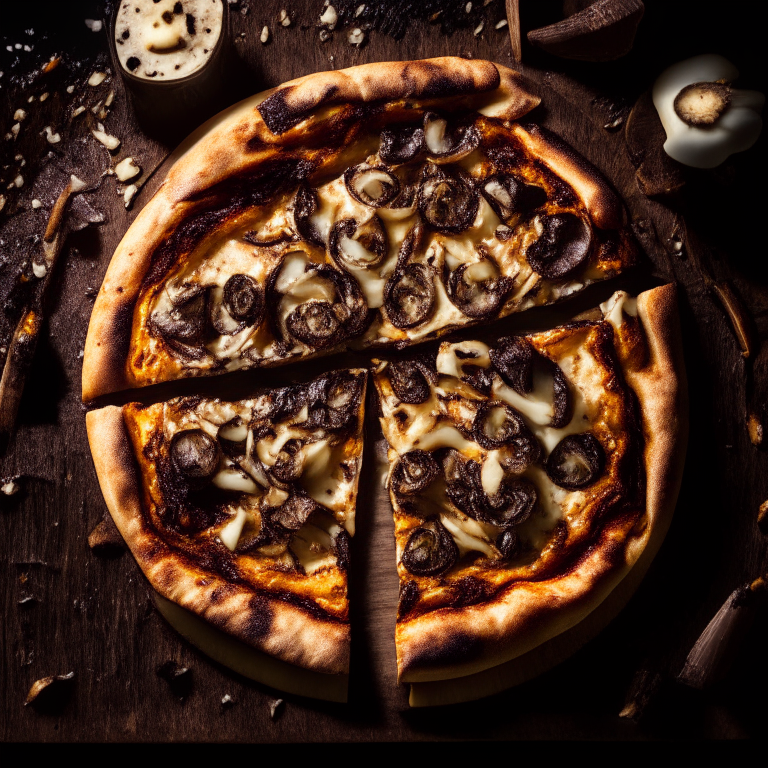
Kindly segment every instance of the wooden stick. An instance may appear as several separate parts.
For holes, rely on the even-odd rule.
[[[513,58],[518,62],[522,62],[521,32],[520,28],[519,7],[519,0],[506,0],[506,12],[509,30]]]

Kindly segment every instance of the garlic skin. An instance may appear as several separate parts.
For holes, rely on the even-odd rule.
[[[732,154],[748,149],[755,143],[762,129],[762,119],[760,114],[765,102],[765,96],[757,91],[731,89],[731,103],[713,125],[704,127],[689,126],[674,111],[674,101],[682,89],[694,83],[724,81],[731,84],[738,76],[738,69],[721,55],[705,54],[688,59],[671,66],[659,76],[653,87],[652,98],[667,136],[663,149],[671,158],[686,165],[704,169],[717,167]]]

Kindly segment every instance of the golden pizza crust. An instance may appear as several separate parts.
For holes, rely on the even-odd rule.
[[[517,658],[530,661],[537,648],[543,653],[548,642],[589,618],[600,626],[600,615],[590,616],[617,588],[645,552],[651,557],[660,545],[669,526],[681,480],[687,437],[687,391],[677,315],[675,286],[669,285],[643,293],[637,299],[638,314],[647,340],[648,354],[636,367],[624,367],[625,377],[639,400],[645,442],[643,460],[647,481],[645,514],[640,527],[628,532],[620,519],[605,527],[595,545],[566,573],[548,580],[516,584],[494,603],[440,609],[397,625],[399,679],[403,682],[422,683],[471,675]],[[557,647],[558,661],[575,651],[581,643],[574,643],[574,647]],[[619,609],[610,601],[606,605],[614,612]],[[634,590],[627,590],[622,605]],[[524,674],[519,668],[509,674]]]
[[[217,628],[253,647],[290,664],[325,674],[347,674],[349,664],[349,623],[316,615],[277,597],[253,591],[246,584],[229,582],[216,573],[186,559],[166,544],[148,524],[142,510],[142,490],[131,442],[121,407],[110,406],[87,413],[86,425],[92,455],[103,496],[112,517],[146,577],[159,594],[198,615]]]

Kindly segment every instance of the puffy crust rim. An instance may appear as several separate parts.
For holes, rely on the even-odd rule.
[[[100,486],[111,516],[149,582],[159,594],[196,614],[219,629],[272,656],[303,668],[327,674],[347,674],[349,669],[349,625],[336,621],[325,621],[279,599],[258,594],[244,586],[228,582],[216,574],[206,571],[183,559],[154,533],[146,524],[142,513],[141,488],[130,439],[120,407],[111,406],[87,413],[86,419],[87,433]]]
[[[627,380],[639,400],[645,440],[644,463],[646,474],[646,526],[626,541],[614,540],[610,527],[604,531],[601,539],[576,567],[560,579],[517,585],[494,603],[438,610],[397,626],[398,672],[400,682],[427,682],[467,676],[523,656],[530,663],[532,651],[587,619],[596,626],[601,625],[599,613],[603,601],[613,614],[619,610],[613,601],[606,601],[641,558],[647,564],[662,544],[672,518],[682,476],[688,432],[687,388],[677,312],[676,288],[670,284],[638,295],[638,315],[645,330],[649,351],[649,363],[637,372],[627,372]],[[579,643],[557,650],[559,659],[548,658],[548,667],[572,654],[590,636],[586,632]],[[622,595],[621,604],[628,602],[637,584]]]

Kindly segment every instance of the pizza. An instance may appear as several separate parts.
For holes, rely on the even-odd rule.
[[[356,500],[362,457],[362,432],[367,370],[349,369],[325,374],[309,382],[270,390],[245,400],[229,402],[214,398],[181,397],[149,405],[133,403],[90,411],[86,418],[88,436],[100,484],[111,515],[151,585],[161,596],[198,616],[227,635],[282,662],[322,675],[346,676],[349,662],[349,614],[347,589],[350,537],[354,534]]]
[[[601,175],[563,141],[536,124],[516,122],[540,102],[517,72],[486,61],[445,58],[422,61],[380,63],[306,76],[248,100],[219,121],[174,164],[159,190],[135,220],[113,256],[92,313],[83,362],[83,399],[87,400],[117,390],[187,377],[282,364],[342,350],[400,347],[565,298],[636,263],[636,252],[621,202]]]
[[[667,530],[677,494],[686,437],[686,393],[678,334],[674,286],[668,285],[632,298],[619,291],[591,317],[527,336],[504,337],[491,344],[473,340],[442,343],[437,351],[407,360],[374,361],[374,379],[390,466],[387,483],[394,512],[400,591],[396,636],[399,681],[414,683],[411,702],[419,704],[476,698],[529,677],[573,652],[628,599]]]
[[[291,363],[301,373],[305,361],[322,355],[353,353],[356,366],[372,363],[381,425],[389,445],[388,487],[395,516],[401,595],[396,629],[399,680],[412,684],[412,704],[431,704],[475,698],[521,680],[572,653],[625,602],[667,530],[685,449],[685,386],[676,328],[674,289],[669,285],[634,298],[618,293],[593,315],[559,328],[512,339],[494,321],[533,307],[565,300],[592,283],[618,275],[638,261],[622,202],[595,168],[559,138],[535,123],[519,121],[540,103],[518,73],[487,61],[444,58],[316,73],[250,98],[209,123],[177,152],[178,159],[114,252],[91,317],[83,362],[83,400],[88,402],[128,388]],[[348,563],[362,453],[367,370],[349,367],[350,354],[310,382],[264,390],[238,402],[198,396],[91,410],[86,419],[92,454],[107,506],[158,597],[159,610],[187,637],[221,663],[279,689],[344,701],[349,658]],[[423,345],[451,332],[464,340]]]

